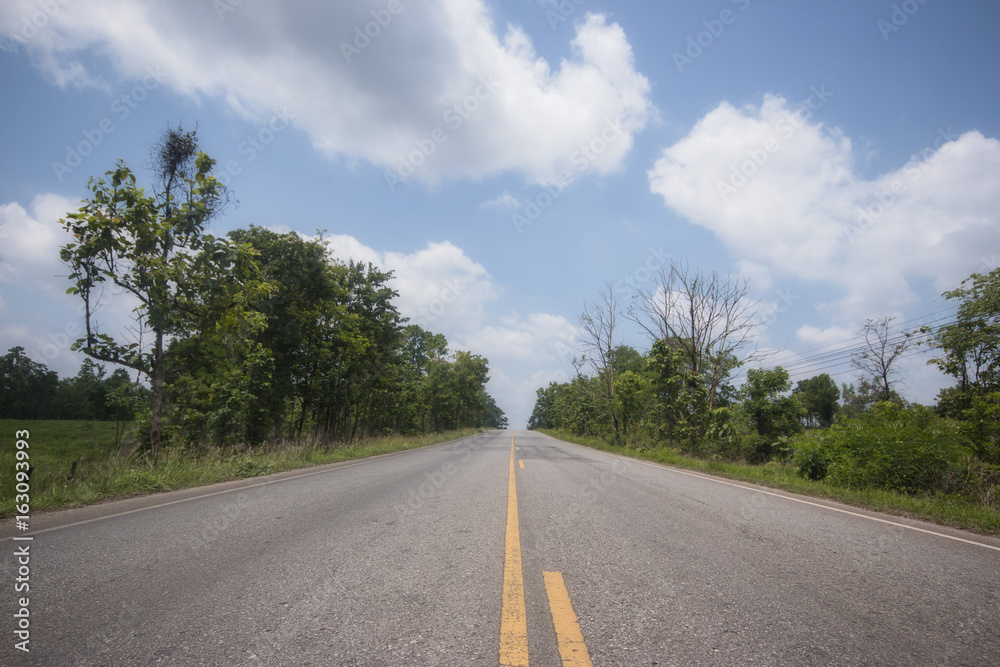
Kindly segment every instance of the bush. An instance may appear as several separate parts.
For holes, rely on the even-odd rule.
[[[793,460],[802,476],[812,479],[826,479],[835,484],[851,488],[884,488],[908,493],[938,491],[951,492],[964,485],[962,472],[970,453],[955,422],[938,417],[929,410],[920,406],[905,408],[889,403],[879,403],[870,410],[856,418],[846,420],[813,437],[800,436],[793,442]]]
[[[793,450],[792,461],[801,476],[814,481],[821,480],[827,476],[829,460],[825,445],[815,437],[808,434],[800,437],[792,443]]]

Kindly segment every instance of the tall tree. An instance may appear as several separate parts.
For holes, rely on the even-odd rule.
[[[963,419],[979,458],[994,465],[1000,465],[1000,269],[995,269],[987,274],[972,274],[958,289],[944,293],[947,298],[960,302],[955,322],[939,329],[934,338],[934,343],[944,354],[930,361],[957,380],[956,385],[941,392],[938,403],[939,411]]]
[[[611,283],[605,283],[600,293],[598,301],[586,303],[580,321],[582,332],[578,340],[584,350],[586,359],[593,370],[601,388],[601,398],[609,414],[616,443],[619,438],[619,424],[613,405],[615,395],[616,353],[618,349],[618,330],[621,311],[616,292]]]
[[[895,317],[886,316],[867,320],[860,333],[864,340],[862,347],[852,358],[852,363],[861,373],[861,381],[868,380],[877,391],[879,401],[892,401],[895,394],[894,387],[898,382],[895,378],[898,370],[896,362],[912,345],[911,333],[903,331],[899,332],[891,332],[891,324]]]
[[[800,407],[792,397],[785,395],[791,388],[788,372],[779,366],[773,369],[748,369],[746,381],[740,390],[742,401],[742,408],[746,413],[753,428],[759,436],[750,457],[753,462],[763,462],[770,459],[773,453],[773,445],[779,436],[790,435],[800,431]]]
[[[654,287],[641,293],[629,311],[629,317],[643,328],[653,341],[666,339],[681,350],[691,371],[704,377],[707,385],[709,410],[717,405],[725,382],[736,367],[761,356],[756,352],[745,352],[758,325],[752,287],[748,281],[714,272],[707,273],[692,269],[686,261],[672,261],[669,266],[661,269]]]
[[[33,361],[26,355],[23,347],[15,346],[9,350],[7,354],[0,358],[0,417],[10,419],[42,419],[48,417],[51,404],[56,395],[59,382],[58,375],[43,364]]]
[[[709,414],[707,390],[703,378],[691,369],[688,359],[678,346],[672,345],[666,340],[658,340],[653,343],[647,364],[657,411],[657,425],[659,437],[672,444],[684,446],[691,451],[696,450]]]
[[[205,233],[206,225],[221,211],[227,201],[224,188],[212,174],[214,160],[197,150],[197,133],[168,128],[155,147],[153,156],[157,182],[152,196],[136,185],[136,176],[121,159],[105,178],[91,178],[88,185],[92,195],[76,213],[69,214],[61,223],[74,239],[61,249],[62,260],[69,266],[74,284],[68,291],[83,299],[86,336],[74,344],[92,358],[133,369],[147,376],[151,389],[150,440],[154,457],[160,449],[161,439],[167,342],[171,334],[182,334],[182,317],[203,303],[195,275],[223,275],[235,265],[248,272],[254,261],[249,247],[230,248],[228,244]],[[139,302],[133,313],[137,328],[132,339],[103,331],[99,317],[98,301],[108,283]]]
[[[1000,390],[1000,267],[987,274],[973,274],[956,289],[943,293],[946,298],[959,302],[955,322],[940,328],[934,336],[934,344],[945,354],[929,361],[945,372],[955,378],[959,392],[973,397]]]
[[[829,375],[825,373],[808,379],[799,381],[792,394],[801,404],[805,412],[805,419],[807,427],[814,427],[825,428],[831,425],[838,408],[838,400],[841,396],[837,385]]]

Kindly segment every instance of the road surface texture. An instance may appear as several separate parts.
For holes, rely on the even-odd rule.
[[[0,665],[483,665],[516,664],[551,665],[995,665],[1000,655],[1000,541],[621,458],[529,432],[496,431],[424,449],[343,464],[32,517],[30,533],[18,533],[9,519],[2,527],[3,625]],[[30,654],[16,649],[19,597],[29,595]],[[15,593],[19,548],[30,545],[30,592]]]

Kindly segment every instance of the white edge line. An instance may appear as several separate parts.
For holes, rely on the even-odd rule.
[[[197,495],[154,505],[120,512],[35,531],[30,531],[29,535],[33,536],[67,528],[78,526],[160,508],[191,501],[265,486],[310,476],[329,473],[373,462],[377,459],[381,459],[448,444],[452,444],[473,436],[465,436],[459,439],[412,449],[369,457],[362,460],[350,462],[344,462],[344,465],[328,464],[336,467],[301,474],[204,494]],[[0,538],[0,542],[17,539],[18,535],[5,538]],[[178,489],[174,491],[182,491],[188,489]],[[75,507],[66,510],[79,509]]]
[[[1000,552],[1000,547],[901,523],[802,499],[796,497],[732,482],[718,478],[687,471],[671,466],[624,456],[610,452],[602,452],[624,460],[705,480],[803,504],[906,529],[952,540]],[[604,451],[573,443],[568,443],[594,451]],[[556,438],[552,438],[563,442],[567,442]]]

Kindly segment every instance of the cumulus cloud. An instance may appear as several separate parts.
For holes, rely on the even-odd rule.
[[[651,191],[662,196],[667,205],[692,222],[711,231],[734,251],[743,265],[770,282],[776,274],[833,284],[841,292],[833,302],[818,307],[842,322],[862,322],[866,317],[899,311],[917,300],[916,281],[930,281],[938,292],[952,288],[981,265],[982,248],[994,247],[1000,206],[1000,142],[973,130],[960,135],[944,130],[904,166],[871,179],[859,174],[852,141],[839,129],[827,127],[790,106],[784,98],[768,95],[759,106],[736,107],[724,102],[701,119],[682,140],[665,149],[648,174]],[[843,332],[801,329],[803,341],[818,342]]]
[[[0,203],[0,255],[0,311],[4,316],[18,319],[0,326],[0,348],[5,350],[16,345],[22,346],[33,360],[43,363],[62,374],[75,374],[81,356],[70,349],[74,341],[84,335],[83,311],[79,297],[66,294],[69,270],[60,260],[60,248],[70,240],[57,221],[79,208],[79,202],[52,193],[35,196],[27,209],[18,202]],[[132,322],[132,311],[139,302],[110,288],[100,294],[98,319],[102,330],[113,333],[125,330]]]
[[[477,328],[483,324],[485,304],[499,297],[500,290],[485,267],[469,258],[463,250],[449,242],[429,242],[425,248],[412,253],[380,252],[347,235],[334,235],[326,239],[332,255],[345,263],[349,260],[372,264],[383,270],[393,272],[389,285],[400,294],[395,302],[401,314],[426,329],[447,334],[450,339]]]
[[[519,200],[509,192],[505,190],[502,194],[495,198],[487,201],[480,204],[480,208],[515,208],[519,206]]]
[[[498,358],[521,361],[540,362],[560,361],[568,362],[578,353],[576,340],[580,332],[578,327],[562,316],[543,313],[532,313],[525,317],[515,314],[502,318],[499,325],[485,326],[463,338],[465,344],[486,354]]]
[[[613,121],[623,136],[584,167],[602,174],[618,168],[651,113],[649,80],[635,70],[633,52],[623,29],[599,14],[582,16],[570,45],[572,56],[554,66],[536,54],[529,36],[517,26],[496,27],[484,0],[438,0],[394,4],[395,14],[380,0],[235,3],[177,0],[167,3],[145,3],[138,0],[95,0],[85,3],[54,3],[42,26],[25,37],[22,21],[40,11],[34,0],[12,0],[0,6],[0,32],[13,35],[7,48],[26,51],[57,85],[101,86],[105,70],[125,79],[140,80],[151,66],[163,74],[164,84],[187,96],[218,98],[249,119],[266,119],[278,111],[290,116],[322,153],[352,163],[360,158],[385,169],[390,178],[431,183],[453,178],[476,178],[507,171],[523,173],[529,180],[551,181]],[[96,54],[105,54],[108,62],[95,60]]]
[[[79,203],[58,195],[48,194],[35,196],[29,210],[16,202],[0,205],[0,239],[2,243],[2,261],[0,265],[0,283],[13,284],[33,284],[52,294],[63,294],[68,286],[65,277],[69,272],[59,257],[59,248],[67,242],[69,238],[57,222],[69,212],[79,208]]]
[[[492,324],[488,305],[498,298],[502,290],[483,266],[469,257],[462,249],[449,242],[429,243],[422,249],[408,253],[375,250],[349,235],[326,236],[331,254],[342,261],[354,260],[371,264],[394,273],[390,285],[400,293],[395,302],[401,314],[426,329],[445,334],[452,350],[466,350],[486,357],[491,363],[490,391],[506,409],[513,425],[520,427],[526,422],[534,401],[534,390],[551,379],[562,381],[567,379],[563,371],[537,371],[539,365],[555,362],[564,367],[578,354],[577,341],[580,329],[564,317],[547,313],[511,314]],[[531,379],[512,380],[512,375]]]

